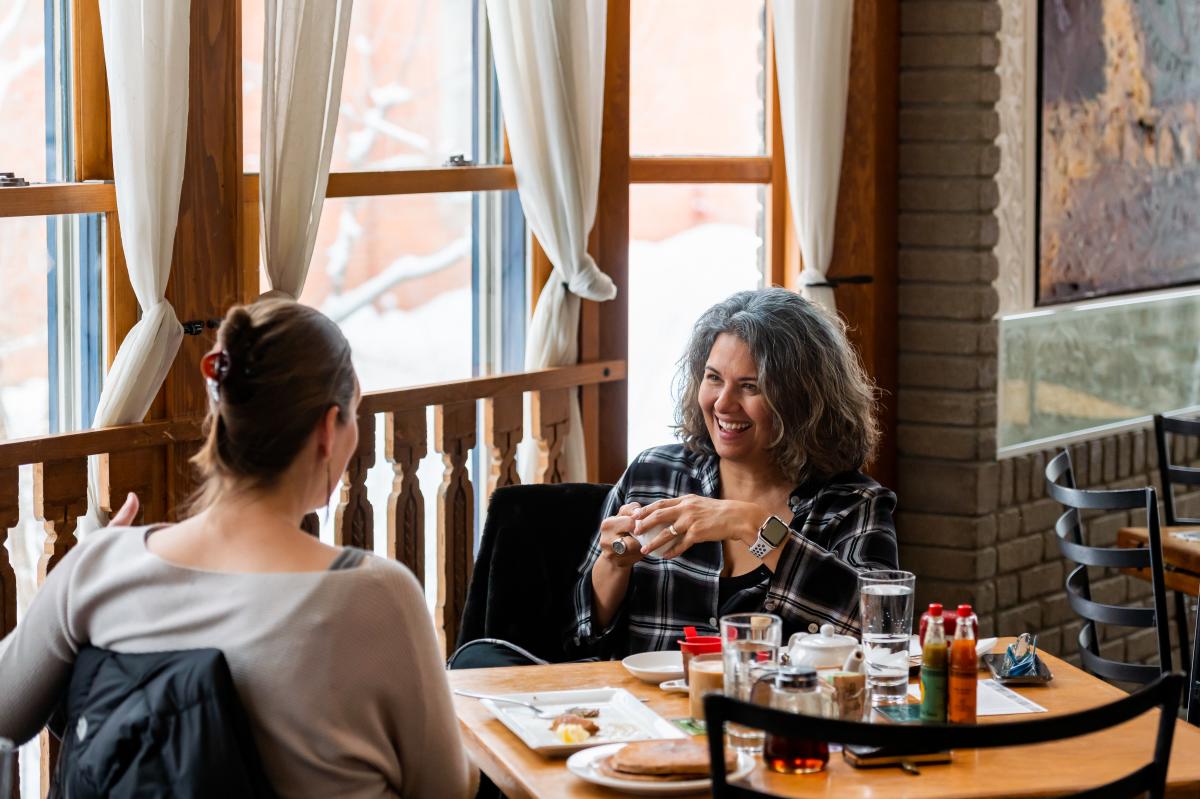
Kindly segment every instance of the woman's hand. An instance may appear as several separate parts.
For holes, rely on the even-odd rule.
[[[135,493],[130,492],[121,508],[111,517],[108,526],[131,526],[133,523],[138,513],[140,505],[138,498]]]
[[[606,518],[600,525],[600,537],[601,557],[611,565],[620,568],[629,568],[643,558],[643,553],[636,539],[632,537],[635,521],[634,515],[641,507],[640,503],[634,502],[622,506],[616,515]],[[619,538],[624,541],[625,551],[622,555],[613,551],[612,545]]]
[[[639,534],[665,524],[665,529],[643,548],[648,552],[653,552],[661,546],[674,542],[662,555],[665,558],[674,558],[699,542],[732,539],[741,541],[749,546],[756,539],[758,530],[771,514],[765,509],[754,503],[732,500],[723,500],[689,494],[685,496],[657,501],[634,512],[635,523],[634,532]]]

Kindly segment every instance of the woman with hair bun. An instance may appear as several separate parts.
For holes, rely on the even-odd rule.
[[[53,570],[14,633],[0,643],[0,736],[22,741],[36,735],[65,691],[77,652],[86,645],[128,654],[214,647],[223,651],[252,727],[266,774],[278,795],[361,797],[461,797],[473,795],[477,776],[463,749],[441,657],[421,586],[406,566],[351,548],[326,546],[299,528],[304,515],[326,504],[358,441],[356,418],[360,394],[348,343],[336,325],[317,311],[288,300],[268,300],[229,311],[201,368],[211,397],[202,447],[193,460],[202,480],[188,518],[176,524],[108,528],[83,539]]]
[[[635,652],[675,648],[686,624],[715,636],[720,615],[763,610],[783,617],[785,637],[797,631],[816,632],[826,622],[843,632],[859,631],[857,576],[861,570],[897,568],[897,544],[893,519],[896,495],[861,472],[876,445],[875,391],[848,343],[841,321],[789,290],[774,288],[737,293],[706,311],[697,322],[680,365],[676,417],[679,444],[654,447],[638,455],[609,495],[603,521],[580,570],[575,596],[576,619],[567,635],[579,653],[612,657]]]

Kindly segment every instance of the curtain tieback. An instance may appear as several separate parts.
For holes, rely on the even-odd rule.
[[[283,289],[273,288],[259,295],[258,300],[270,299],[286,299],[295,301],[299,299]]]
[[[579,260],[576,271],[565,284],[568,291],[583,299],[598,301],[605,301],[613,299],[616,295],[616,288],[611,279],[599,269],[592,257],[585,253]]]

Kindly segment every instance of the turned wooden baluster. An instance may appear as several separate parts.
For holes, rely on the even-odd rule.
[[[365,482],[368,471],[375,463],[375,417],[372,412],[358,416],[358,446],[350,459],[343,477],[339,504],[336,511],[334,540],[336,545],[348,545],[371,551],[373,547],[373,511],[368,499]]]
[[[76,543],[75,532],[78,517],[87,512],[87,457],[81,457],[76,459],[44,462],[34,465],[34,504],[35,516],[44,523],[46,534],[43,551],[38,568],[39,585]],[[40,737],[41,749],[41,788],[44,795],[48,792],[58,757],[59,741],[43,729]]]
[[[5,544],[8,537],[10,528],[15,528],[19,522],[19,475],[18,466],[0,468],[0,639],[15,629],[17,613],[16,575]]]
[[[10,528],[15,528],[19,523],[19,466],[0,468],[0,640],[15,629],[17,621],[17,599],[16,576],[5,544]],[[14,757],[11,775],[12,784],[16,787],[15,797],[20,795],[20,775],[18,765]]]
[[[425,408],[385,413],[385,456],[392,465],[394,476],[387,507],[387,557],[400,561],[409,567],[421,583],[425,583],[425,507],[417,473],[421,461],[428,452],[428,433]]]
[[[434,407],[434,447],[442,454],[446,469],[438,493],[437,558],[439,576],[435,612],[435,624],[444,638],[440,640],[446,652],[452,649],[456,640],[473,563],[474,497],[466,466],[467,459],[476,443],[476,401],[470,400]]]
[[[19,522],[19,477],[18,466],[0,468],[0,640],[15,629],[17,618],[16,576],[5,545],[9,529],[16,527]],[[20,796],[20,775],[15,757],[10,776],[16,791],[15,796]]]
[[[484,433],[490,456],[490,467],[487,482],[487,495],[489,498],[496,488],[520,483],[516,462],[517,448],[523,434],[523,401],[521,393],[484,399]]]
[[[138,495],[140,507],[133,524],[164,521],[167,517],[165,504],[166,492],[165,448],[155,447],[100,455],[98,474],[98,496],[102,508],[109,513],[115,513],[124,503],[128,493],[133,492]]]
[[[536,483],[560,483],[564,481],[565,471],[565,460],[562,452],[569,427],[570,401],[573,388],[531,392],[531,402],[533,435],[538,444],[538,466],[536,472]]]
[[[87,457],[68,460],[51,461],[34,465],[34,505],[36,517],[43,522],[46,534],[42,557],[39,562],[39,584],[76,543],[75,534],[77,518],[87,512]]]

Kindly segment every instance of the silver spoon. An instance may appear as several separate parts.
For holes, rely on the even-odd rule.
[[[527,708],[539,718],[547,719],[557,717],[558,713],[540,708],[533,704],[528,702],[491,695],[478,693],[456,689],[454,693],[461,696],[479,699],[488,699],[496,702],[512,704],[522,706]]]

